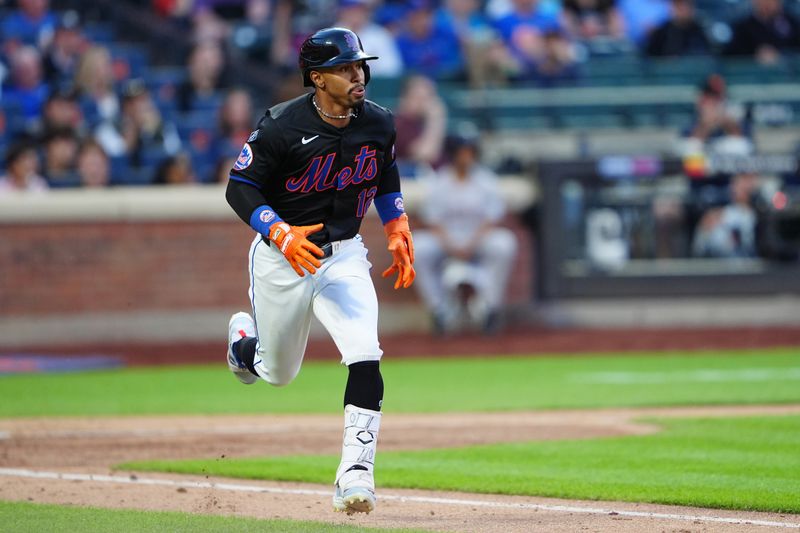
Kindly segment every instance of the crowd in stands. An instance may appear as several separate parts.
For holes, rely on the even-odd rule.
[[[211,183],[226,179],[227,169],[265,105],[302,91],[296,69],[297,43],[317,28],[338,23],[358,31],[366,49],[382,58],[371,66],[373,78],[406,79],[407,95],[396,108],[403,158],[436,166],[441,162],[447,113],[433,86],[437,81],[457,81],[477,87],[530,85],[546,87],[576,83],[581,75],[580,66],[595,57],[612,55],[671,56],[710,54],[748,57],[766,64],[778,62],[784,54],[800,51],[800,24],[789,8],[800,5],[796,0],[444,0],[156,0],[134,3],[178,28],[184,28],[193,46],[183,63],[171,69],[154,69],[144,50],[119,45],[112,27],[100,32],[86,23],[81,12],[52,10],[49,0],[18,0],[0,8],[0,78],[2,82],[2,107],[0,111],[0,144],[5,160],[0,189],[163,183]],[[231,59],[243,60],[285,77],[271,96],[254,95],[249,88],[237,86]]]

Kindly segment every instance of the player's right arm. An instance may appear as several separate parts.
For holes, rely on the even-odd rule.
[[[321,264],[317,257],[322,257],[323,252],[305,237],[322,229],[322,224],[311,226],[292,226],[285,222],[269,204],[263,190],[267,177],[277,172],[283,140],[279,132],[269,130],[274,128],[274,123],[268,115],[259,123],[259,129],[253,132],[244,146],[231,172],[226,193],[226,200],[241,219],[259,233],[269,238],[283,254],[289,263],[299,276],[304,276],[304,271],[314,274]]]

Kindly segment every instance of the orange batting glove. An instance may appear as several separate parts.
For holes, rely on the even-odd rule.
[[[276,244],[278,248],[298,275],[304,277],[303,268],[313,275],[321,265],[318,257],[325,255],[321,249],[306,238],[308,235],[318,232],[323,228],[323,223],[309,226],[291,226],[284,222],[279,222],[272,225],[269,235],[269,239]]]
[[[413,267],[414,257],[414,248],[407,215],[403,213],[401,216],[390,221],[385,224],[384,228],[388,241],[388,249],[392,253],[393,261],[392,265],[382,273],[382,277],[388,277],[397,271],[398,276],[394,286],[395,289],[410,287],[415,278],[415,271]]]

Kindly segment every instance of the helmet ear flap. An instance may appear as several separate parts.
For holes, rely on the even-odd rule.
[[[370,68],[366,60],[363,63],[363,70],[365,79],[365,83],[364,81],[365,86],[369,83],[371,75],[370,72]]]

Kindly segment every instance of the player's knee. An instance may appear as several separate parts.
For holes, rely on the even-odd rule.
[[[281,387],[287,385],[292,382],[299,372],[299,365],[295,366],[282,366],[268,365],[266,361],[271,361],[280,360],[280,358],[274,357],[265,357],[262,353],[258,353],[256,357],[256,362],[255,366],[261,378],[272,386]]]
[[[291,383],[297,375],[297,371],[292,372],[284,371],[272,371],[267,373],[266,377],[262,376],[265,381],[271,385],[277,387],[282,387],[287,385]]]

